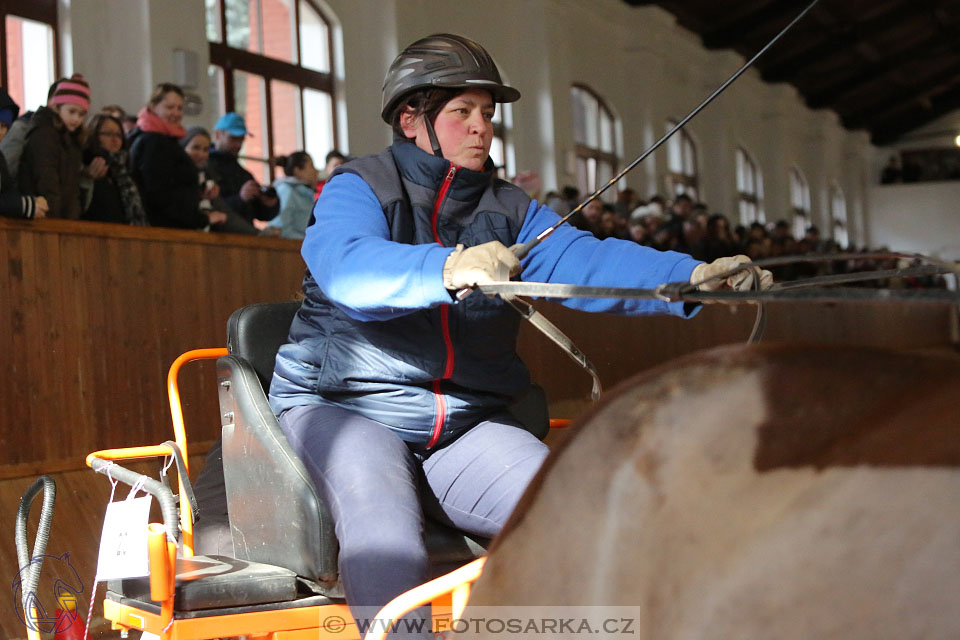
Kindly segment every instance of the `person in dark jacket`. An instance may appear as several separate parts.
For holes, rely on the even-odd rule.
[[[240,165],[238,157],[248,132],[242,115],[230,112],[224,115],[216,123],[214,129],[214,141],[215,147],[211,150],[208,162],[209,172],[216,177],[220,190],[220,194],[234,211],[261,230],[266,227],[266,222],[274,218],[279,212],[279,199],[272,189],[262,187],[252,174]]]
[[[171,83],[162,83],[156,87],[147,104],[138,114],[137,125],[129,137],[133,174],[140,191],[151,226],[191,229],[205,229],[211,225],[226,222],[226,215],[221,212],[201,210],[197,168],[178,142],[186,133],[182,125],[184,93],[180,87]]]
[[[17,218],[36,219],[45,218],[48,208],[46,200],[43,196],[22,195],[14,182],[4,156],[0,152],[0,215]],[[5,89],[0,88],[0,143],[19,114],[19,105],[13,101]]]
[[[198,188],[201,198],[200,205],[202,210],[222,212],[226,215],[226,222],[211,226],[212,231],[247,234],[254,234],[258,233],[251,223],[233,211],[225,200],[220,195],[220,190],[215,176],[208,171],[208,162],[211,143],[211,137],[208,131],[199,125],[189,128],[180,143],[198,170]]]
[[[21,193],[45,197],[49,207],[47,217],[79,220],[82,212],[79,188],[82,166],[82,143],[85,135],[83,122],[90,105],[90,88],[80,74],[74,74],[71,78],[59,80],[47,106],[38,109],[31,121],[31,127],[20,160],[18,175],[18,182]],[[104,161],[95,163],[93,175],[100,175],[107,169]]]
[[[545,457],[547,448],[508,413],[507,406],[530,388],[530,374],[515,350],[521,316],[503,300],[474,293],[459,301],[456,291],[521,273],[524,280],[598,286],[651,288],[664,282],[696,282],[722,274],[747,258],[726,258],[734,263],[705,265],[683,254],[656,251],[622,239],[599,240],[565,223],[520,262],[507,247],[530,240],[560,219],[555,212],[531,199],[521,189],[495,177],[489,156],[496,104],[518,100],[521,93],[503,83],[493,59],[478,43],[443,33],[414,42],[390,66],[383,87],[381,116],[397,134],[392,146],[380,154],[345,163],[326,183],[301,249],[308,270],[303,283],[304,300],[279,351],[269,391],[271,405],[294,451],[299,455],[331,512],[340,546],[339,569],[348,604],[355,619],[370,618],[386,601],[426,579],[427,556],[423,538],[423,512],[477,536],[496,536]],[[660,300],[578,300],[565,303],[583,310],[635,314],[666,313],[688,318],[699,307]],[[703,288],[747,284],[739,280],[711,281]]]
[[[92,118],[88,127],[90,134],[84,150],[84,162],[91,162],[96,157],[103,158],[107,162],[108,171],[104,176],[96,180],[87,181],[82,187],[85,192],[87,204],[82,217],[85,220],[126,224],[137,226],[149,226],[138,189],[129,168],[129,158],[121,122],[117,117],[101,113]]]

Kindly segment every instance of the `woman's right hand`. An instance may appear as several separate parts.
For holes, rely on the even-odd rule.
[[[446,289],[455,290],[496,281],[509,281],[510,276],[520,272],[521,266],[515,255],[504,245],[498,241],[492,241],[477,246],[466,248],[460,245],[447,257],[443,269],[443,282]]]
[[[49,205],[45,197],[41,196],[36,196],[34,200],[34,219],[40,219],[45,218],[49,210]]]
[[[216,225],[225,223],[227,220],[227,214],[223,212],[217,211],[205,211],[208,218],[210,225]]]
[[[202,196],[203,199],[209,200],[213,200],[217,198],[220,194],[220,188],[215,182],[211,180],[207,180],[205,186]]]

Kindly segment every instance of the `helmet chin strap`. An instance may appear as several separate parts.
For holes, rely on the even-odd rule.
[[[431,122],[428,118],[424,118],[424,122],[434,155],[441,158],[444,157],[434,128]]]

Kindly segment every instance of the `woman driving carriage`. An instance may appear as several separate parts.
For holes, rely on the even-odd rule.
[[[395,131],[394,143],[380,154],[350,162],[338,169],[325,185],[301,250],[308,268],[303,284],[305,299],[278,354],[269,397],[289,442],[302,460],[330,508],[340,545],[339,566],[346,597],[356,617],[361,606],[376,609],[427,578],[427,557],[423,539],[423,513],[470,533],[490,538],[499,531],[548,451],[505,410],[529,386],[531,377],[515,351],[520,316],[502,300],[474,293],[459,302],[453,293],[462,288],[519,275],[522,280],[603,286],[650,287],[667,282],[698,280],[730,268],[731,262],[706,265],[680,253],[660,252],[628,241],[599,239],[565,224],[520,262],[507,247],[527,241],[558,220],[557,214],[527,197],[522,190],[493,176],[489,155],[496,104],[519,100],[520,92],[504,84],[490,55],[478,44],[460,36],[437,34],[417,41],[401,52],[388,70],[383,87],[381,117]],[[577,309],[628,314],[668,314],[690,317],[698,308],[657,300],[580,300],[564,303]]]

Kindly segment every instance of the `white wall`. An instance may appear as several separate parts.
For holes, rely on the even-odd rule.
[[[344,50],[338,75],[341,138],[351,154],[373,153],[391,141],[389,128],[379,120],[382,75],[399,48],[430,32],[451,31],[479,40],[491,51],[510,83],[520,89],[524,98],[514,106],[512,138],[518,170],[539,170],[546,189],[574,183],[569,161],[573,146],[569,87],[574,82],[586,83],[604,97],[621,121],[620,153],[624,165],[662,135],[666,118],[681,119],[744,62],[736,53],[706,51],[694,35],[678,27],[670,14],[656,7],[631,8],[620,0],[463,0],[455,3],[432,0],[321,0],[339,20],[335,36]],[[764,84],[751,69],[687,126],[699,150],[701,193],[711,208],[735,216],[734,148],[744,146],[763,170],[767,220],[782,218],[790,205],[786,170],[796,165],[810,182],[813,220],[829,230],[828,185],[835,180],[847,194],[852,240],[861,245],[870,226],[866,193],[868,178],[873,176],[875,151],[864,133],[844,131],[833,112],[808,110],[790,86]],[[73,66],[91,79],[94,107],[114,101],[133,111],[141,106],[155,83],[172,79],[174,48],[197,52],[203,79],[208,61],[201,0],[70,0],[66,18],[71,30]],[[662,149],[640,166],[624,182],[646,195],[665,192],[666,153]],[[194,122],[209,125],[217,118],[216,105],[209,105]],[[208,89],[197,90],[207,100]]]
[[[960,260],[960,182],[931,182],[923,183],[870,186],[869,191],[871,227],[869,241],[873,247],[887,246],[896,250],[918,252],[949,259]]]

